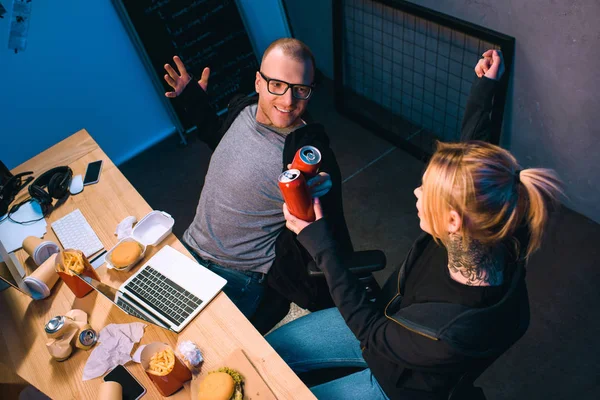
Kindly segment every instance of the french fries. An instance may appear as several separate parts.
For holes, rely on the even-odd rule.
[[[168,374],[173,370],[175,361],[175,356],[173,351],[170,347],[166,349],[154,354],[151,358],[147,372],[154,375],[160,376],[164,376]]]
[[[69,275],[77,274],[81,274],[84,270],[84,263],[82,255],[78,252],[72,251],[64,251],[62,257],[63,261],[62,265],[59,263],[57,263],[57,272],[63,272]]]

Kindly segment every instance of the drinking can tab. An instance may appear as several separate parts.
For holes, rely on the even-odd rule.
[[[292,162],[291,168],[300,170],[307,178],[311,178],[317,175],[321,164],[321,153],[316,147],[312,146],[302,146],[296,153]]]
[[[97,333],[93,329],[85,327],[88,329],[82,330],[79,335],[77,339],[76,346],[77,347],[84,350],[88,350],[95,345],[98,339]]]
[[[49,338],[56,338],[62,335],[65,331],[67,326],[69,325],[66,320],[65,316],[55,316],[46,323],[45,328],[45,332]]]

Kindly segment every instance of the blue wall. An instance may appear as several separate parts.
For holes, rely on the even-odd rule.
[[[160,96],[155,90],[110,0],[64,0],[60,2],[34,2],[30,24],[27,49],[17,54],[7,49],[9,24],[8,14],[0,22],[0,74],[3,78],[0,93],[0,158],[8,167],[12,168],[82,128],[86,128],[108,155],[118,164],[174,132],[174,126],[161,102]],[[271,41],[287,35],[287,26],[283,20],[279,0],[268,0],[257,2],[242,0],[240,4],[256,48],[261,54]]]
[[[238,0],[239,8],[256,51],[260,59],[265,50],[271,42],[282,37],[290,37],[290,33],[288,23],[286,19],[281,0]]]
[[[173,126],[117,14],[109,0],[81,1],[67,0],[59,2],[33,2],[27,49],[17,54],[7,49],[8,31],[8,18],[1,19],[0,54],[0,73],[3,77],[0,98],[0,128],[2,136],[0,157],[10,169],[82,128],[86,128],[104,150],[117,164],[140,149],[172,132]]]

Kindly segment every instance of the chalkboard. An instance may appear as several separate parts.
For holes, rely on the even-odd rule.
[[[164,99],[164,92],[172,90],[164,80],[164,64],[169,63],[174,66],[172,58],[175,54],[181,58],[189,72],[199,79],[205,66],[210,66],[211,72],[208,89],[208,95],[217,112],[226,109],[229,99],[236,93],[251,94],[254,90],[254,79],[258,66],[257,58],[241,17],[235,0],[112,0],[135,43],[152,73],[154,82]],[[172,109],[186,132],[194,127],[177,102],[171,102]]]

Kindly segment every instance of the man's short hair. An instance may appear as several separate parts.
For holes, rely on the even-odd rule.
[[[261,65],[267,56],[273,49],[278,48],[282,50],[284,54],[295,60],[303,62],[309,60],[315,73],[316,65],[313,53],[307,45],[298,39],[292,38],[280,38],[271,43],[264,52],[261,62]]]

